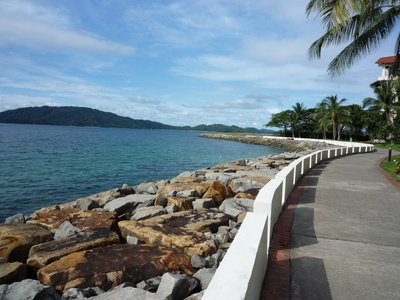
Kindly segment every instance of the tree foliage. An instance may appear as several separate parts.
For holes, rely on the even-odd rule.
[[[306,12],[308,16],[313,13],[320,18],[323,27],[325,31],[324,35],[315,41],[309,48],[309,55],[313,58],[321,58],[321,48],[344,43],[348,44],[344,48],[331,62],[328,68],[328,72],[332,75],[340,75],[357,61],[372,50],[379,46],[380,42],[388,37],[391,32],[396,29],[396,23],[400,16],[400,0],[310,0],[306,8]],[[400,34],[398,33],[394,54],[396,58],[393,70],[392,68],[393,76],[398,71],[400,48]]]

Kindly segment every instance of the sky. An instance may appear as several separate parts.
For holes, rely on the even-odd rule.
[[[227,125],[262,128],[269,121],[272,114],[291,108],[297,101],[312,109],[326,97],[332,95],[348,99],[347,104],[361,104],[364,98],[374,96],[369,84],[377,80],[382,70],[374,63],[381,57],[394,55],[394,37],[390,37],[375,50],[361,59],[342,76],[332,78],[326,71],[330,61],[342,49],[338,46],[323,49],[321,60],[310,60],[306,49],[324,33],[320,21],[313,16],[307,17],[304,10],[309,0],[175,0],[84,0],[0,0],[0,111],[31,106],[79,106],[93,108],[137,119],[144,119],[177,126],[221,123]]]

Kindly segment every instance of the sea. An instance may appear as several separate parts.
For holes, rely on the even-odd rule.
[[[242,158],[258,157],[283,152],[278,148],[198,137],[202,132],[108,128],[75,127],[40,125],[0,124],[0,223],[4,222],[7,217],[20,213],[27,215],[42,207],[71,201],[97,193],[120,187],[124,184],[134,186],[146,181],[171,179],[185,171],[193,171],[201,168],[214,166],[222,162],[229,162]]]

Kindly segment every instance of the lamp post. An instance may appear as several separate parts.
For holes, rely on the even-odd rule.
[[[388,158],[388,162],[392,162],[391,161],[392,147],[389,147]]]

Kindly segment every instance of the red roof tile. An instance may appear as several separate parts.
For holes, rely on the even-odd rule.
[[[377,60],[379,61],[376,61],[376,64],[389,63],[394,63],[395,59],[395,56],[391,56],[387,57],[382,57]]]

